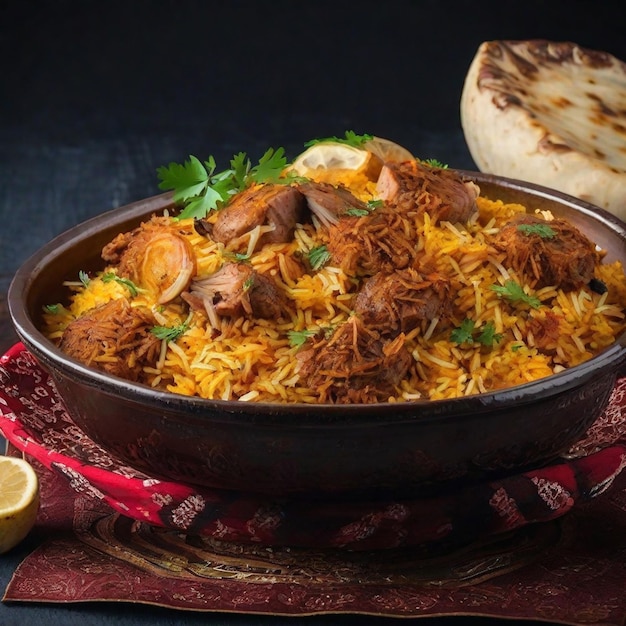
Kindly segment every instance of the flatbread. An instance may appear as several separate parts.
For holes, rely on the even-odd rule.
[[[470,153],[479,170],[544,185],[580,198],[610,211],[622,220],[626,220],[626,63],[605,52],[590,50],[569,42],[552,42],[544,40],[512,41],[501,40],[482,43],[468,70],[461,98],[461,122]]]

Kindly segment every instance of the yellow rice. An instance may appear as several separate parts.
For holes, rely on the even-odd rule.
[[[416,246],[433,259],[438,271],[461,282],[455,304],[458,314],[474,320],[477,330],[491,321],[503,338],[489,349],[479,344],[458,344],[450,340],[450,326],[442,330],[436,322],[426,322],[406,335],[406,344],[415,361],[393,401],[451,398],[490,391],[539,379],[586,361],[615,341],[625,328],[626,280],[620,262],[600,265],[595,276],[609,288],[602,296],[585,288],[567,293],[549,286],[532,294],[541,300],[541,308],[521,312],[488,287],[517,277],[504,264],[503,256],[495,256],[484,238],[515,214],[533,209],[480,197],[478,203],[479,212],[467,227],[445,223],[435,225],[426,217]],[[288,332],[333,328],[350,318],[355,294],[355,280],[336,267],[327,266],[312,275],[295,276],[288,260],[295,254],[305,254],[321,242],[313,225],[298,225],[293,242],[265,246],[250,257],[253,268],[272,277],[294,303],[295,312],[289,321],[218,318],[216,327],[209,326],[205,315],[194,313],[188,330],[174,342],[163,343],[160,361],[145,370],[147,384],[176,393],[225,400],[284,402],[315,402],[316,394],[299,379],[297,353],[301,348],[290,344]],[[66,307],[46,316],[46,333],[57,341],[68,322],[112,298],[130,297],[125,286],[95,278],[85,287],[78,282],[70,285],[73,293]],[[198,276],[210,275],[229,259],[221,246],[196,233],[187,220],[188,239],[196,252]],[[560,317],[558,339],[546,354],[537,348],[528,319],[551,314]],[[159,325],[173,326],[184,322],[189,312],[180,300],[159,308],[142,293],[131,299],[131,305],[151,307]],[[371,188],[362,182],[351,187],[364,200],[372,198]]]

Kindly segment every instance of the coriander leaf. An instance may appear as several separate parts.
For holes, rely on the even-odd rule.
[[[308,338],[315,335],[316,331],[312,330],[308,330],[304,330],[298,331],[293,330],[288,332],[288,336],[290,345],[294,347],[300,347],[305,344]]]
[[[156,336],[159,340],[165,340],[169,342],[174,341],[185,332],[187,328],[185,324],[183,324],[173,327],[155,326],[149,331]]]
[[[422,162],[432,167],[443,169],[448,169],[448,165],[443,163],[438,160],[433,158],[428,158],[430,159],[423,159]]]
[[[188,203],[178,216],[178,219],[197,218],[204,218],[212,210],[216,208],[223,199],[222,195],[217,191],[211,187],[207,187],[205,194],[192,199]]]
[[[235,188],[243,189],[246,185],[246,180],[250,170],[251,165],[246,153],[244,152],[239,152],[238,154],[234,155],[230,162],[231,169],[224,172],[219,182],[225,183],[229,180],[229,176],[232,172],[232,178],[235,184]]]
[[[493,322],[489,320],[481,329],[481,331],[476,340],[481,344],[488,347],[492,347],[494,343],[498,343],[502,340],[503,334],[495,332],[495,326]]]
[[[275,149],[269,148],[260,159],[258,164],[250,169],[250,177],[252,181],[257,183],[268,182],[276,182],[280,177],[287,163],[284,153],[284,148]]]
[[[135,284],[129,279],[117,276],[114,272],[107,272],[101,276],[101,280],[105,283],[109,282],[114,281],[118,283],[127,287],[133,297],[138,295],[139,290]]]
[[[249,290],[253,287],[255,280],[254,274],[252,274],[245,280],[242,287],[244,292],[248,291]]]
[[[252,166],[245,152],[234,155],[230,162],[231,168],[215,174],[216,164],[212,155],[203,163],[196,157],[192,155],[182,164],[172,163],[156,170],[160,179],[159,188],[163,190],[173,190],[173,200],[184,207],[178,218],[201,218],[228,201],[230,197],[254,183],[281,182],[291,182],[290,178],[285,179],[281,178],[283,171],[287,164],[283,148],[274,149],[269,148],[256,166]]]
[[[466,318],[462,322],[460,327],[453,329],[450,335],[450,340],[455,343],[460,344],[471,342],[473,342],[473,334],[475,323],[473,320]]]
[[[320,270],[323,266],[329,262],[331,257],[330,253],[325,245],[321,245],[310,250],[308,254],[308,259],[311,266],[313,270]]]
[[[246,253],[235,252],[233,251],[223,250],[222,254],[224,257],[232,259],[238,262],[246,262],[250,260],[250,256]]]
[[[90,281],[90,279],[86,271],[80,270],[79,273],[79,279],[81,283],[82,283],[84,287],[87,287]]]
[[[333,142],[346,144],[355,147],[360,147],[367,142],[373,139],[373,135],[365,134],[360,135],[355,133],[354,131],[349,130],[345,132],[344,137],[338,137],[334,136],[330,137],[314,139],[309,141],[304,144],[305,147],[309,147],[318,143],[325,142]]]
[[[155,326],[150,329],[150,332],[155,335],[158,339],[165,340],[169,342],[174,341],[188,330],[193,313],[190,313],[185,321],[182,323],[172,327],[160,326]]]
[[[354,217],[361,217],[366,216],[370,214],[370,212],[367,208],[363,208],[351,207],[345,211],[344,215],[346,215]]]
[[[362,208],[352,207],[347,209],[344,214],[345,215],[360,217],[368,215],[376,209],[383,205],[383,200],[369,200],[366,204],[366,208]]]
[[[190,198],[201,195],[205,190],[209,182],[209,173],[205,167],[196,156],[191,155],[183,164],[171,163],[167,166],[157,168],[157,175],[161,181],[158,186],[162,190],[174,189],[173,199],[177,202],[182,202]]]
[[[503,297],[513,303],[521,302],[527,304],[533,308],[538,308],[541,306],[541,302],[538,298],[529,295],[524,292],[523,287],[514,280],[510,279],[505,282],[504,286],[496,285],[491,285],[490,289],[497,293],[501,297]]]
[[[46,312],[49,313],[56,315],[60,312],[60,305],[58,304],[48,304],[43,307]]]
[[[537,223],[531,224],[520,224],[517,226],[517,230],[527,235],[531,235],[534,234],[538,236],[543,239],[550,239],[556,237],[556,231],[547,224]]]

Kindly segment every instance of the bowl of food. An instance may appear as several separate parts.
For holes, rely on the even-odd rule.
[[[8,301],[13,322],[24,344],[50,374],[74,421],[88,436],[118,458],[152,476],[216,488],[288,497],[354,498],[423,494],[547,464],[568,449],[602,413],[626,358],[626,226],[613,215],[583,201],[543,187],[482,173],[452,170],[437,162],[418,160],[390,142],[346,133],[346,139],[316,142],[290,164],[280,151],[269,150],[254,167],[243,153],[234,158],[229,169],[216,174],[213,158],[160,169],[161,188],[175,190],[101,214],[55,238],[22,265],[10,286]]]

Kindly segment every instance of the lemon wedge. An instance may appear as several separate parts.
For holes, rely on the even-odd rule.
[[[39,506],[40,496],[38,478],[32,466],[24,459],[5,456],[0,456],[0,554],[8,551],[22,541],[34,526]]]
[[[363,148],[374,154],[384,162],[402,162],[415,160],[415,156],[406,148],[391,140],[378,137],[374,137],[363,144]]]
[[[316,172],[321,173],[336,170],[359,172],[364,174],[372,180],[376,179],[382,167],[382,163],[379,157],[366,149],[338,142],[324,141],[312,145],[295,159],[290,169],[302,176],[310,176]]]

